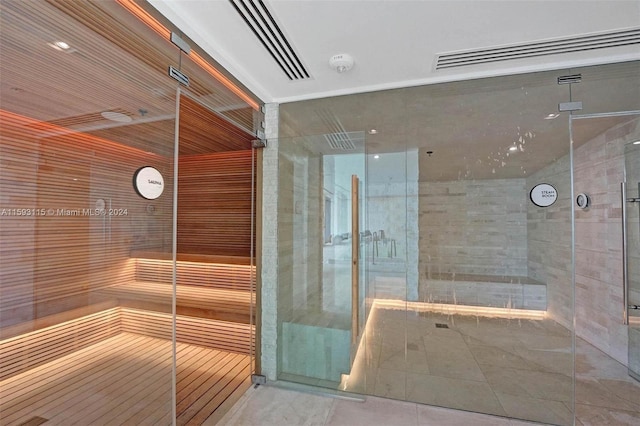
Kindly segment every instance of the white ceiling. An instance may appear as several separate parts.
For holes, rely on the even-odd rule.
[[[501,46],[640,27],[640,1],[618,0],[586,1],[576,0],[542,1],[427,0],[419,1],[383,0],[297,1],[265,0],[266,5],[311,74],[311,79],[293,82],[288,79],[245,23],[228,0],[149,0],[153,6],[265,102],[284,102],[466,79],[556,69],[640,59],[640,44],[628,46],[545,56],[541,58],[521,59],[434,71],[436,54],[465,50]],[[328,58],[337,53],[348,53],[354,57],[356,66],[350,71],[339,75],[328,66]]]

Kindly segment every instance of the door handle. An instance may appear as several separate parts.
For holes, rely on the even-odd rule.
[[[359,331],[359,256],[360,244],[359,219],[360,215],[359,206],[359,180],[357,175],[352,175],[351,191],[352,195],[352,279],[351,285],[352,295],[351,330],[351,342],[353,346],[357,342]]]
[[[622,237],[622,259],[623,267],[622,271],[623,275],[623,325],[629,325],[629,279],[628,275],[627,236],[627,213],[626,204],[627,200],[626,195],[626,183],[621,181],[621,203]]]

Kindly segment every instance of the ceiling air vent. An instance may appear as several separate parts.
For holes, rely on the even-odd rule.
[[[356,150],[356,146],[349,133],[342,132],[338,133],[325,134],[324,136],[329,146],[334,150],[351,151]]]
[[[580,83],[582,78],[581,74],[572,74],[574,75],[569,75],[559,76],[557,79],[557,83],[560,85],[565,84]]]
[[[321,109],[316,111],[317,114],[322,122],[330,132],[323,135],[326,142],[332,150],[349,151],[364,150],[364,140],[365,136],[363,131],[354,131],[348,132],[338,118],[328,109]]]
[[[640,28],[634,28],[590,35],[556,39],[529,43],[492,48],[488,48],[466,51],[437,54],[436,70],[517,59],[576,52],[638,44],[640,44]]]
[[[228,0],[269,53],[274,60],[290,80],[295,81],[309,79],[310,75],[307,71],[289,42],[262,0]]]

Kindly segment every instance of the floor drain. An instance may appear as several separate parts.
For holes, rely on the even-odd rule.
[[[448,329],[450,327],[446,324],[441,323],[437,323],[435,324],[436,328],[444,328]]]
[[[41,417],[36,416],[27,420],[19,425],[20,426],[38,426],[43,424],[47,422],[49,420]]]

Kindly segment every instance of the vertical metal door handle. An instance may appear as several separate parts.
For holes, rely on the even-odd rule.
[[[622,239],[622,255],[623,271],[622,269],[623,277],[623,324],[628,326],[629,320],[629,285],[628,268],[627,245],[627,220],[626,201],[627,203],[626,194],[626,183],[621,181],[621,193]]]

